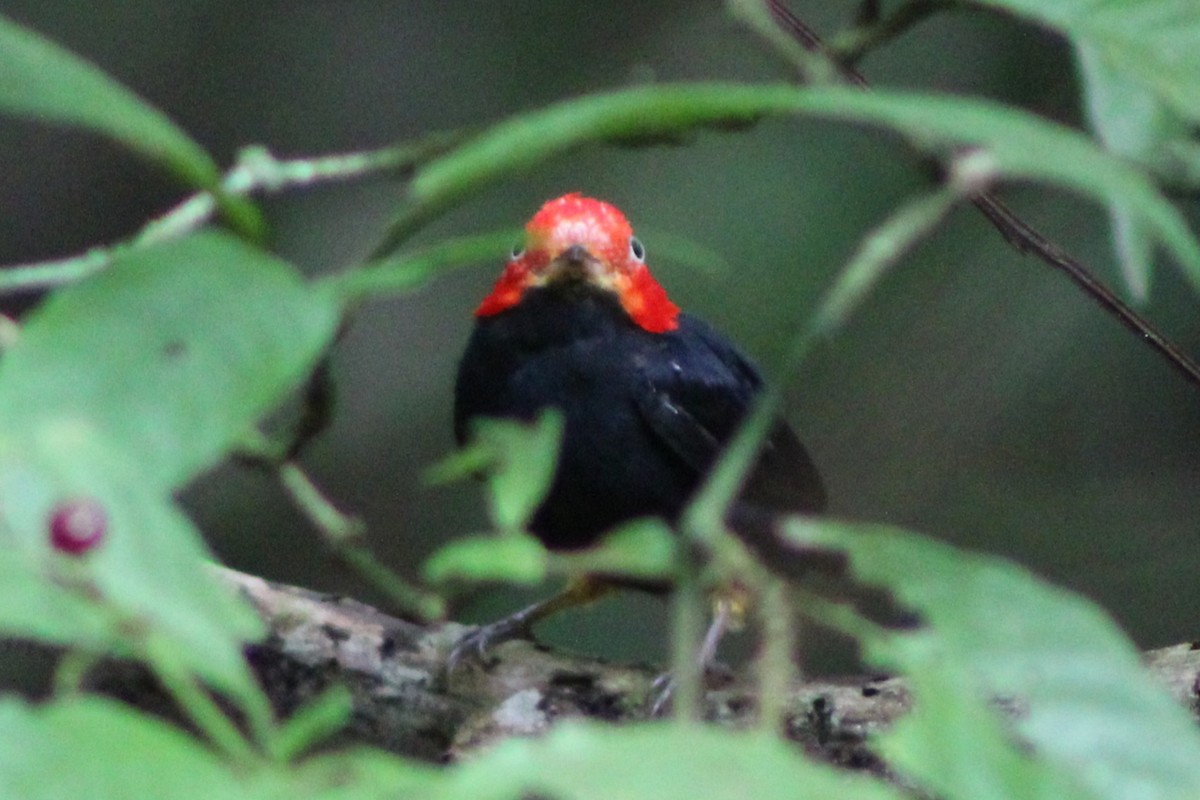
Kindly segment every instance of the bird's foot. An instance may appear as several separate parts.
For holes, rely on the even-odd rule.
[[[527,614],[520,612],[503,619],[474,628],[462,636],[455,644],[447,657],[444,667],[444,674],[447,678],[467,663],[473,661],[481,665],[486,663],[489,652],[503,643],[518,639],[532,639],[532,623]]]
[[[657,676],[652,683],[648,700],[648,714],[654,718],[660,718],[667,715],[671,710],[674,697],[675,681],[671,672],[664,672]],[[728,687],[734,682],[735,676],[731,668],[722,662],[711,661],[703,665],[701,689],[705,692]]]
[[[649,715],[653,718],[660,718],[666,716],[671,709],[675,686],[675,682],[670,672],[665,672],[658,675],[651,684],[651,691],[649,697]]]

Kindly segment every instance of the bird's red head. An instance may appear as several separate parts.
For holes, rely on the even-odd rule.
[[[679,311],[646,267],[644,251],[622,212],[610,204],[574,193],[546,202],[526,225],[523,246],[516,249],[492,291],[476,310],[476,316],[491,316],[517,305],[528,288],[544,285],[569,276],[581,279],[615,294],[626,312],[635,323],[648,332],[661,333],[677,328]]]

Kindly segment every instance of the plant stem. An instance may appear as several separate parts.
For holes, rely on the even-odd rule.
[[[375,555],[363,545],[364,524],[358,518],[345,514],[335,507],[297,463],[288,461],[280,465],[278,473],[282,486],[296,505],[314,525],[334,554],[383,594],[402,611],[423,619],[437,618],[445,613],[444,601],[436,595],[413,586],[379,562]]]
[[[705,597],[700,585],[699,574],[700,567],[696,560],[685,555],[671,599],[672,620],[671,631],[671,677],[673,684],[674,717],[679,724],[690,725],[703,717],[702,668],[696,659],[703,633]]]
[[[396,174],[407,175],[418,163],[446,150],[462,138],[460,133],[437,133],[412,143],[361,152],[297,159],[277,159],[263,147],[247,147],[240,152],[237,162],[221,180],[222,197],[242,197],[257,194],[275,194],[286,190],[345,181],[372,175]],[[48,289],[75,282],[104,269],[128,249],[179,238],[197,230],[212,221],[218,210],[218,200],[212,192],[202,191],[191,195],[163,215],[150,221],[130,239],[112,246],[94,248],[82,254],[62,259],[8,267],[0,271],[0,294]]]
[[[257,760],[256,754],[247,740],[193,675],[179,664],[170,644],[164,642],[153,634],[144,642],[145,658],[159,679],[187,717],[205,737],[230,758],[240,763],[249,763]]]
[[[796,624],[791,606],[788,588],[785,582],[773,576],[765,576],[759,599],[758,613],[762,638],[762,645],[758,665],[759,701],[759,727],[765,733],[778,734],[792,681],[797,671],[793,661],[793,655],[796,649]]]

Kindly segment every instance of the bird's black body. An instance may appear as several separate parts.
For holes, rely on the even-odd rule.
[[[701,320],[681,313],[676,329],[654,334],[635,324],[612,292],[570,277],[526,290],[518,305],[479,320],[460,364],[455,396],[455,427],[460,443],[467,437],[471,420],[478,417],[530,419],[543,408],[554,407],[564,414],[565,427],[559,466],[552,488],[532,523],[532,530],[548,547],[562,549],[588,546],[613,525],[640,516],[660,516],[672,522],[690,499],[747,412],[763,382],[756,368],[727,340]],[[812,461],[790,428],[778,422],[741,494],[740,506],[778,512],[815,512],[824,506],[824,491]]]

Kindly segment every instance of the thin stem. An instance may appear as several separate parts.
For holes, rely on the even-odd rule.
[[[951,180],[946,186],[907,202],[863,239],[858,250],[840,272],[807,325],[797,336],[777,374],[792,375],[818,338],[836,330],[861,303],[888,269],[931,233],[963,197],[974,191],[987,172],[973,166],[951,172]],[[779,407],[781,394],[778,382],[773,382],[758,396],[753,410],[741,427],[694,501],[685,509],[680,528],[691,540],[711,547],[724,536],[721,521],[734,500]]]
[[[362,542],[365,528],[361,520],[340,511],[322,492],[296,462],[288,461],[280,465],[278,474],[282,485],[294,503],[316,528],[333,553],[344,563],[352,568],[400,609],[424,619],[437,618],[445,613],[444,603],[440,597],[411,585],[397,574],[380,563],[376,557]]]
[[[802,81],[812,84],[830,83],[837,78],[834,62],[830,59],[822,57],[816,39],[800,38],[799,44],[776,24],[774,3],[769,9],[759,0],[727,0],[726,6],[729,13],[759,35],[770,41],[772,45],[796,70]],[[801,28],[794,31],[803,34],[807,29]]]
[[[153,668],[156,675],[187,717],[203,735],[230,758],[241,763],[249,763],[255,761],[257,757],[251,745],[204,688],[189,671],[181,666],[173,652],[172,646],[151,635],[144,645],[146,661]]]
[[[221,194],[226,197],[239,197],[257,194],[276,194],[287,190],[350,180],[370,175],[407,174],[419,163],[448,149],[463,137],[457,133],[438,133],[413,143],[368,151],[300,159],[278,159],[261,147],[247,147],[240,152],[236,163],[221,180]],[[150,221],[130,239],[109,247],[94,248],[82,254],[62,259],[13,266],[0,270],[0,294],[49,289],[77,281],[106,268],[127,249],[179,238],[199,229],[214,219],[218,210],[217,199],[212,192],[202,191],[189,196],[163,215]]]
[[[671,597],[672,622],[671,629],[671,656],[673,689],[674,717],[680,724],[688,725],[703,718],[702,694],[702,665],[698,664],[697,656],[703,634],[705,597],[700,585],[699,574],[700,567],[694,558],[685,557]]]
[[[793,677],[797,674],[793,658],[796,647],[796,628],[787,585],[780,579],[767,576],[758,603],[762,646],[758,664],[759,700],[759,727],[766,733],[775,733],[779,731]]]

